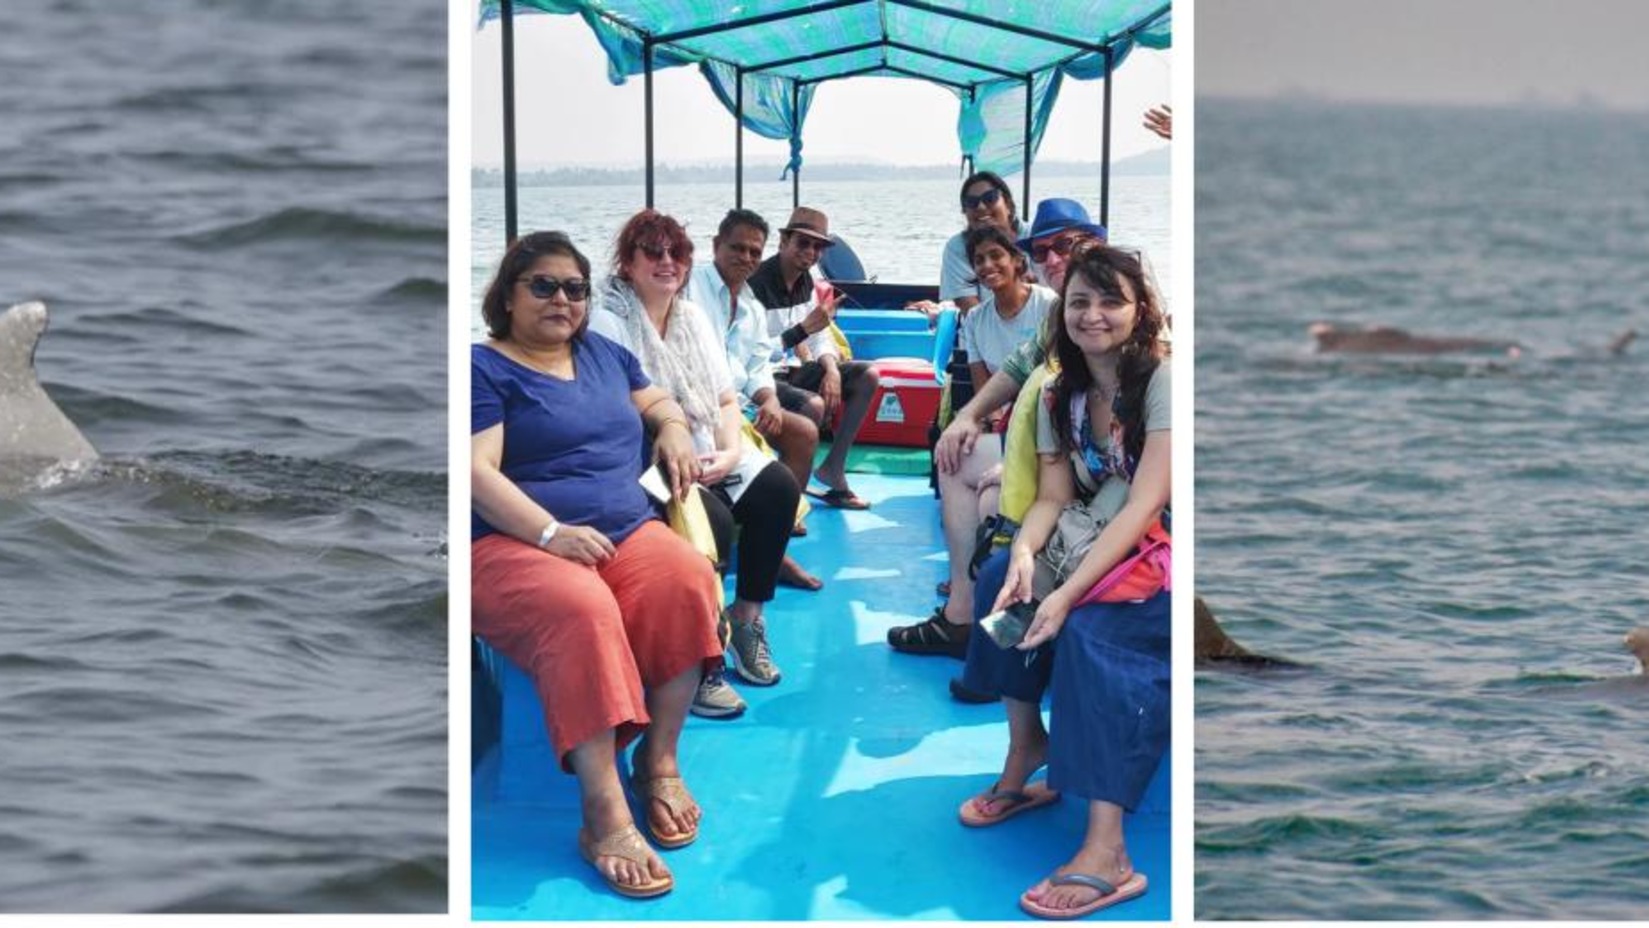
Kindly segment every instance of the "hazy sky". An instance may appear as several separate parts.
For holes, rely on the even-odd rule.
[[[1212,0],[1201,0],[1195,9],[1197,95],[1263,96],[1298,92],[1339,99],[1400,102],[1594,104],[1613,108],[1649,109],[1649,2],[1642,0]]]
[[[521,164],[641,165],[643,158],[643,80],[638,76],[617,87],[607,81],[605,56],[590,29],[576,16],[531,15],[516,22],[517,151]],[[855,78],[825,83],[818,90],[804,128],[804,158],[922,164],[956,164],[960,158],[956,134],[957,98],[943,87],[909,79]],[[655,74],[655,142],[658,160],[675,163],[711,161],[731,164],[734,144],[733,120],[695,68],[672,68]],[[1120,158],[1166,144],[1140,127],[1144,109],[1170,99],[1172,52],[1137,49],[1118,71],[1113,92],[1113,156]],[[1038,159],[1098,161],[1100,148],[1102,81],[1065,81],[1038,155]],[[482,167],[502,164],[500,25],[494,20],[473,37],[472,160]],[[788,144],[745,133],[745,163],[787,159]]]

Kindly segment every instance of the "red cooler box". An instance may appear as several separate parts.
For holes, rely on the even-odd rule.
[[[881,358],[869,362],[877,372],[880,383],[866,419],[854,444],[876,444],[923,448],[928,447],[928,431],[936,416],[941,396],[941,387],[936,381],[932,364],[926,360],[914,358]]]

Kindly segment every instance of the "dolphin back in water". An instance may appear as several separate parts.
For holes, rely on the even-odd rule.
[[[1211,610],[1201,598],[1194,599],[1195,633],[1195,665],[1200,668],[1226,667],[1247,669],[1288,668],[1301,668],[1300,663],[1250,652],[1230,638],[1216,620]]]
[[[1493,352],[1519,357],[1523,348],[1516,342],[1486,339],[1416,335],[1399,328],[1381,326],[1361,328],[1346,327],[1324,322],[1311,324],[1309,330],[1320,352],[1379,354],[1410,354],[1429,355],[1468,352]]]
[[[96,459],[98,453],[77,427],[54,403],[39,384],[34,366],[35,349],[48,324],[48,312],[43,302],[28,302],[11,306],[0,318],[0,461],[23,461],[76,462]]]
[[[1519,343],[1511,341],[1462,337],[1417,335],[1398,328],[1385,326],[1357,327],[1342,326],[1324,322],[1315,322],[1307,329],[1315,341],[1317,350],[1324,353],[1433,355],[1455,353],[1501,353],[1513,358],[1520,357],[1525,349]],[[1622,356],[1637,337],[1636,329],[1628,328],[1617,335],[1603,349],[1610,356]]]

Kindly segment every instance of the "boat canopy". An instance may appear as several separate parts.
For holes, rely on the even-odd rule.
[[[1106,78],[1101,213],[1108,212],[1109,78],[1136,46],[1161,49],[1171,46],[1171,5],[1161,0],[1054,0],[1006,3],[1001,0],[743,0],[733,3],[705,3],[698,0],[481,0],[480,26],[500,17],[509,46],[511,17],[518,11],[582,16],[608,55],[609,79],[617,85],[636,74],[648,80],[647,201],[652,204],[651,74],[659,68],[697,65],[719,98],[742,127],[768,138],[789,140],[790,156],[785,172],[795,179],[802,164],[802,131],[816,87],[824,81],[855,76],[903,77],[931,82],[950,89],[959,99],[958,142],[963,162],[972,170],[1023,171],[1027,212],[1030,165],[1064,78]],[[737,151],[742,202],[742,138]]]

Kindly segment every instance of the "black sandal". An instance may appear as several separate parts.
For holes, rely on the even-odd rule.
[[[905,653],[921,655],[943,655],[965,660],[972,625],[954,625],[945,619],[943,606],[935,609],[934,613],[924,621],[913,625],[896,627],[889,630],[887,637],[889,643],[895,650]]]

